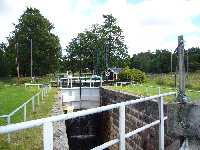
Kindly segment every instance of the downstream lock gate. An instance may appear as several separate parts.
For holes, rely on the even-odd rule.
[[[101,133],[100,135],[101,127],[101,114],[92,114],[94,115],[89,115],[81,117],[79,117],[75,119],[71,119],[66,121],[66,130],[68,138],[68,142],[70,150],[88,150],[100,145],[101,141]]]

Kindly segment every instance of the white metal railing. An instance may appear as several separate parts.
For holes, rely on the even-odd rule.
[[[32,102],[32,111],[35,112],[35,101],[37,97],[37,104],[40,105],[40,97],[41,95],[41,99],[42,101],[47,94],[48,92],[48,87],[44,87],[40,89],[42,90],[31,97],[31,98],[21,105],[8,114],[6,115],[1,115],[0,118],[4,118],[6,120],[7,124],[7,125],[11,124],[11,117],[20,110],[22,109],[24,110],[23,115],[23,120],[26,121],[27,119],[27,107],[28,103]],[[10,134],[8,134],[8,142],[10,142]]]
[[[159,95],[142,98],[114,104],[109,105],[80,111],[76,112],[73,112],[56,116],[29,121],[20,123],[3,126],[0,126],[0,134],[4,134],[25,129],[31,128],[43,125],[43,142],[44,150],[53,150],[53,122],[64,120],[72,119],[78,117],[96,113],[98,113],[118,108],[119,110],[119,137],[116,139],[111,140],[103,144],[92,149],[93,150],[99,150],[107,148],[112,145],[119,143],[120,150],[125,150],[125,139],[130,137],[142,131],[158,124],[159,124],[159,150],[164,150],[164,120],[168,118],[164,116],[163,101],[163,97],[173,95],[175,95],[175,92],[171,92],[169,93],[161,94]],[[147,101],[154,100],[156,99],[158,100],[159,116],[159,120],[157,120],[153,122],[128,133],[125,133],[125,108],[127,105],[131,105]]]
[[[96,76],[98,77],[94,79],[91,77],[68,77],[60,78],[58,81],[59,84],[62,88],[62,84],[63,80],[67,80],[67,86],[71,88],[73,87],[73,80],[76,81],[80,81],[81,79],[81,83],[89,83],[90,87],[94,87],[95,82],[96,83],[100,83],[100,85],[101,87],[103,82],[102,77],[98,76]],[[86,80],[87,79],[89,80]]]

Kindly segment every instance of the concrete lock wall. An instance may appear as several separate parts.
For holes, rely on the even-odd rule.
[[[152,122],[158,119],[159,114],[158,105],[156,101],[148,101],[146,102],[140,103],[133,105],[127,106],[126,109],[126,133],[143,126],[144,125]],[[159,137],[159,126],[155,126],[140,133],[133,137],[126,139],[126,149],[129,150],[154,150],[158,149]],[[112,110],[114,111],[104,112],[102,116],[102,126],[103,136],[104,142],[108,141],[117,137],[118,137],[118,114],[119,116],[118,110]],[[107,88],[101,88],[100,91],[101,106],[105,105],[117,103],[128,100],[133,99],[140,98],[136,96],[125,92],[122,92],[116,91],[105,89]],[[167,133],[167,121],[165,121],[165,148],[168,149],[173,150],[178,149],[179,143],[177,144],[173,144],[176,140],[171,136]],[[114,150],[118,149],[118,145],[115,145],[109,148],[110,150]],[[165,103],[164,107],[164,111],[166,116],[168,110],[167,105]]]

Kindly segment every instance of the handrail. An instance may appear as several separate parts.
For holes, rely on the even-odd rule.
[[[156,99],[156,98],[168,96],[176,94],[175,92],[168,92],[170,93],[166,93],[158,95],[142,98],[137,99],[119,103],[103,106],[95,108],[87,109],[88,110],[83,110],[75,112],[72,112],[65,114],[39,119],[24,122],[8,125],[4,126],[0,126],[0,131],[1,135],[3,133],[15,132],[13,131],[21,130],[34,127],[35,126],[39,126],[47,122],[54,122],[64,120],[72,119],[83,116],[91,114],[98,113],[110,110],[116,108],[120,107],[122,105],[129,105],[143,102],[148,101],[152,99]]]
[[[115,139],[114,139],[94,148],[93,149],[93,150],[97,150],[104,149],[110,146],[119,142],[119,146],[120,150],[125,150],[125,139],[138,133],[155,125],[159,124],[160,128],[159,129],[159,148],[160,150],[164,150],[164,122],[167,118],[164,114],[163,101],[163,97],[166,96],[174,95],[177,93],[175,92],[171,92],[169,93],[161,94],[153,96],[142,98],[137,99],[109,105],[89,109],[75,112],[71,112],[67,114],[64,114],[45,118],[18,123],[4,126],[0,126],[0,134],[8,133],[8,134],[15,131],[26,129],[43,125],[43,140],[44,150],[53,150],[53,122],[64,120],[72,119],[83,116],[102,112],[110,110],[117,108],[119,109],[119,138]],[[159,112],[159,120],[157,120],[151,123],[137,129],[128,133],[125,133],[125,106],[133,104],[135,104],[151,100],[153,99],[157,99],[158,100]]]

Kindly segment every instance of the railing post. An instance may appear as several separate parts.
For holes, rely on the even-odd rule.
[[[120,139],[119,148],[121,150],[125,150],[125,105],[121,105],[119,109],[119,141]]]
[[[24,121],[26,121],[26,102],[24,105]]]
[[[40,101],[39,92],[37,95],[38,100],[37,98],[38,102],[38,105],[40,105]]]
[[[11,123],[10,116],[9,114],[7,117],[7,124],[9,125]],[[8,133],[8,142],[9,144],[11,140],[10,136],[10,133]]]
[[[70,87],[72,88],[72,79],[71,77]]]
[[[32,111],[35,112],[35,96],[33,96],[32,99]]]
[[[160,95],[160,87],[158,87],[158,95]]]
[[[53,127],[52,122],[47,122],[43,124],[43,142],[44,150],[53,150]]]
[[[162,95],[159,99],[158,106],[159,104],[159,121],[160,119],[159,128],[159,150],[164,150],[164,110],[163,103],[163,99]]]
[[[145,88],[146,92],[147,97],[148,95],[148,87]]]
[[[42,101],[44,99],[43,92],[43,88],[41,91]]]

